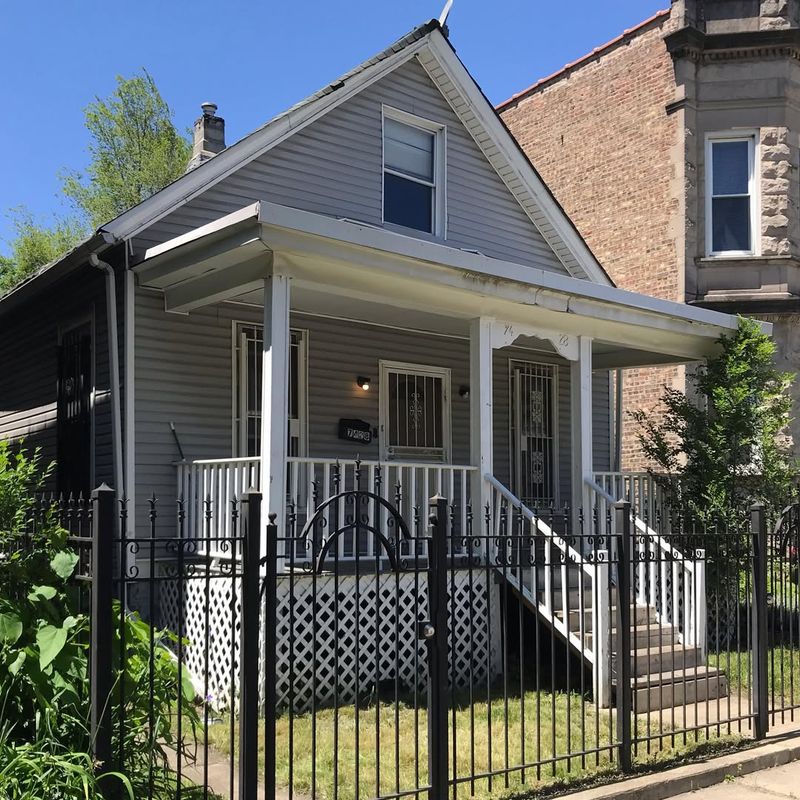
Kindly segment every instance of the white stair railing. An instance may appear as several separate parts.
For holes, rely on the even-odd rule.
[[[607,552],[600,550],[585,558],[566,538],[555,532],[540,515],[530,509],[493,475],[486,475],[490,500],[489,525],[490,548],[489,559],[496,555],[495,562],[504,577],[540,616],[550,625],[592,666],[595,694],[603,708],[610,704],[610,637],[609,560]],[[543,554],[541,558],[522,559],[520,538],[531,537],[530,547],[541,547]],[[502,555],[504,537],[517,538],[517,553],[503,562]],[[577,572],[576,603],[570,603],[570,571]],[[555,603],[555,575],[560,583],[559,601]],[[592,598],[591,608],[586,605],[586,595]],[[587,645],[588,633],[591,633],[591,645]],[[571,618],[577,621],[576,626],[570,623]]]
[[[631,502],[634,515],[633,572],[635,591],[635,603],[654,608],[658,622],[678,627],[678,640],[685,645],[699,646],[704,657],[706,646],[706,619],[705,553],[701,550],[687,554],[680,551],[647,522],[657,520],[662,496],[652,477],[646,473],[599,473],[605,477],[603,484],[587,480],[593,507],[598,518],[614,520],[613,507],[620,500]],[[648,508],[647,521],[638,514],[638,508],[631,498],[636,498]],[[621,492],[617,500],[604,486],[620,488]],[[613,554],[614,544],[612,536],[611,549]]]

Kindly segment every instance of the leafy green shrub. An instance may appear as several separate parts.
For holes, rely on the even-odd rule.
[[[651,417],[641,410],[631,415],[640,425],[639,441],[645,456],[653,463],[655,477],[665,489],[672,503],[699,521],[735,524],[741,521],[744,502],[760,499],[775,508],[784,506],[790,497],[796,465],[791,457],[784,434],[790,419],[791,399],[788,392],[794,375],[777,370],[774,360],[776,346],[772,339],[761,332],[756,322],[740,317],[737,332],[719,339],[720,353],[686,375],[691,389],[687,394],[666,386],[662,398],[664,413],[661,417]]]
[[[79,557],[67,547],[67,532],[59,526],[55,509],[38,507],[35,497],[52,468],[42,468],[39,453],[14,452],[0,441],[0,798],[100,798],[98,766],[91,763],[88,618],[79,612],[71,583]],[[114,750],[122,756],[123,785],[136,797],[174,798],[176,781],[168,760],[169,751],[180,752],[185,764],[193,760],[199,718],[194,688],[185,670],[180,670],[171,651],[179,640],[169,631],[156,629],[115,600],[113,617],[117,622],[111,647],[115,672],[109,711],[115,737]],[[177,734],[176,717],[180,711],[183,724],[180,741]],[[46,791],[41,787],[61,781],[61,790]]]

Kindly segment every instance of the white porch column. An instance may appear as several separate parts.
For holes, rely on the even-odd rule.
[[[289,370],[289,336],[290,285],[288,276],[274,274],[264,280],[261,425],[260,488],[263,497],[262,518],[262,540],[265,533],[268,515],[275,512],[279,526],[285,524],[287,437]]]
[[[571,377],[571,410],[572,424],[571,428],[572,462],[572,501],[573,519],[577,522],[578,510],[585,506],[588,514],[589,493],[586,489],[584,480],[593,478],[592,390],[592,338],[583,336],[578,338],[578,359],[570,363]]]
[[[484,475],[493,473],[493,398],[492,357],[493,353],[492,332],[494,319],[481,317],[470,321],[470,430],[471,464],[478,468],[472,479],[471,496],[474,524],[478,526],[477,531],[481,533],[484,510],[489,498]]]

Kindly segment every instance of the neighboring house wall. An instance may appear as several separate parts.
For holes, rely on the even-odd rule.
[[[684,301],[682,272],[678,269],[683,233],[679,223],[682,213],[681,176],[674,166],[681,136],[676,118],[665,109],[674,98],[673,64],[662,39],[671,21],[663,14],[634,34],[623,36],[615,46],[576,65],[550,82],[547,78],[529,92],[501,107],[501,116],[613,280],[622,288],[675,301]],[[625,371],[624,396],[626,410],[652,410],[665,385],[682,387],[682,368],[642,369]],[[628,469],[643,467],[634,425],[626,420],[623,429],[623,466]]]
[[[447,126],[446,146],[447,244],[453,247],[480,250],[483,254],[551,271],[564,272],[563,267],[418,62],[413,59],[285,141],[216,184],[145,231],[135,242],[136,250],[167,240],[260,199],[332,216],[360,220],[376,226],[382,226],[382,103]],[[414,231],[403,230],[407,235],[434,238]]]
[[[797,307],[800,289],[800,50],[784,29],[798,26],[798,3],[749,0],[725,3],[696,0],[674,0],[671,9],[628,31],[613,42],[518,96],[501,108],[503,118],[616,283],[622,288],[773,321],[779,364],[791,371],[797,371]],[[706,142],[709,134],[755,132],[753,256],[710,256],[706,240]],[[625,371],[625,410],[651,409],[666,385],[682,390],[687,388],[683,367]],[[623,468],[645,467],[637,444],[635,425],[628,419],[623,430]],[[792,439],[800,443],[800,383],[794,383]]]
[[[173,421],[187,460],[232,457],[233,453],[233,321],[261,323],[261,309],[239,304],[217,304],[183,316],[163,312],[163,300],[159,293],[139,290],[136,297],[136,496],[140,522],[147,519],[147,500],[153,493],[170,503],[175,498],[177,449],[168,424]],[[308,455],[322,457],[379,459],[378,443],[361,447],[338,439],[338,419],[355,417],[379,425],[379,361],[383,359],[450,368],[451,372],[452,463],[469,464],[469,399],[458,396],[458,387],[469,384],[469,340],[293,313],[291,327],[308,330]],[[569,499],[572,420],[570,409],[570,365],[553,356],[514,346],[496,351],[494,360],[495,410],[495,471],[499,479],[510,484],[509,433],[509,359],[558,363],[558,394],[559,480],[562,502]],[[610,468],[609,373],[597,372],[594,378],[594,423],[595,467],[600,470]],[[372,388],[366,393],[356,387],[355,380],[360,373],[372,377]]]
[[[94,484],[113,482],[112,441],[104,277],[101,272],[87,268],[67,277],[44,292],[24,307],[0,318],[0,439],[18,443],[21,438],[27,450],[41,449],[43,465],[55,461],[57,454],[57,413],[58,351],[61,334],[80,323],[89,322],[93,324],[94,396]],[[45,486],[48,491],[56,491],[56,472]]]

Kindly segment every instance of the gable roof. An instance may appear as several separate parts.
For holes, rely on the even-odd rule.
[[[196,168],[100,228],[97,233],[76,248],[80,253],[91,240],[118,243],[131,238],[249,162],[258,157],[408,60],[416,57],[444,96],[494,168],[563,264],[569,274],[609,285],[614,283],[594,256],[574,225],[542,180],[488,99],[461,62],[437,20],[430,20],[414,29],[382,51],[269,121]],[[21,286],[30,283],[69,257],[65,256],[43,268]],[[18,291],[19,287],[0,299],[0,305]]]

